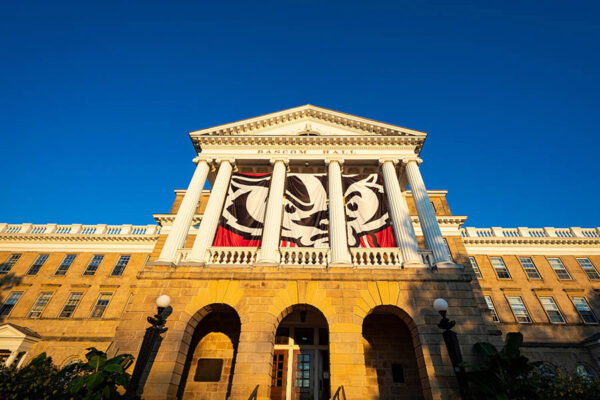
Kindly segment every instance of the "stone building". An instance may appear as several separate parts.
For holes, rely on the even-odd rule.
[[[189,188],[177,191],[170,212],[154,215],[157,224],[148,226],[0,224],[0,356],[3,362],[21,364],[44,351],[60,366],[81,359],[90,345],[112,353],[138,353],[148,317],[156,312],[155,298],[164,293],[172,298],[165,335],[144,386],[145,399],[247,399],[256,390],[256,399],[330,399],[342,386],[346,399],[449,399],[458,397],[456,380],[432,304],[438,296],[447,300],[465,361],[473,361],[473,344],[481,340],[500,344],[503,332],[520,331],[525,335],[525,351],[533,359],[598,377],[600,356],[597,312],[600,308],[600,230],[596,228],[462,228],[467,216],[451,214],[444,190],[427,190],[420,172],[418,156],[426,138],[425,133],[309,105],[189,133],[198,155]],[[209,180],[211,190],[202,189]]]

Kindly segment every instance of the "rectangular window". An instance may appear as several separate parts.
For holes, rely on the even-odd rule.
[[[591,262],[588,258],[577,258],[577,260],[580,265],[587,275],[590,280],[598,280],[600,279],[600,275],[593,264]]]
[[[7,274],[11,270],[14,265],[19,259],[21,256],[21,254],[11,254],[5,262],[0,265],[0,274]]]
[[[80,292],[72,292],[69,296],[60,314],[59,313],[59,318],[70,318],[74,312],[82,297],[84,293]]]
[[[9,315],[12,310],[19,300],[23,293],[24,292],[12,292],[5,301],[0,308],[0,317],[5,317]]]
[[[495,307],[491,298],[491,296],[487,295],[486,294],[485,298],[487,305],[493,320],[493,322],[499,323],[501,321],[500,320],[497,314]]]
[[[490,257],[491,262],[493,266],[496,271],[498,278],[503,279],[509,279],[512,277],[511,276],[502,258],[503,257]]]
[[[38,297],[27,316],[29,318],[39,318],[50,300],[54,292],[42,292]]]
[[[57,269],[55,273],[55,275],[62,276],[64,276],[73,262],[76,256],[75,254],[69,254],[67,255],[66,255],[62,262]]]
[[[27,275],[37,275],[37,274],[48,258],[50,254],[40,254],[36,259],[29,269],[27,273]]]
[[[591,309],[587,301],[584,297],[573,297],[572,300],[578,312],[583,320],[587,324],[597,324],[598,322],[597,318]]]
[[[119,276],[123,274],[123,272],[129,261],[131,256],[129,255],[121,255],[118,260],[111,274],[113,276]]]
[[[565,323],[564,319],[560,311],[553,298],[554,297],[540,297],[540,301],[544,309],[548,316],[549,320],[553,323]]]
[[[541,279],[541,276],[534,263],[531,257],[520,257],[519,259],[529,279]]]
[[[553,269],[560,280],[568,280],[572,279],[569,273],[566,269],[562,262],[559,258],[548,258],[548,260],[552,268]]]
[[[511,296],[507,297],[512,310],[518,323],[531,323],[532,321],[526,308],[520,296]]]
[[[108,305],[112,295],[112,293],[101,293],[99,296],[90,316],[90,318],[101,318],[103,315]]]
[[[475,257],[469,257],[470,262],[473,269],[476,277],[482,279],[482,275],[477,263]]]
[[[94,255],[92,259],[86,268],[83,274],[84,275],[94,275],[96,272],[98,268],[104,257],[104,255]]]

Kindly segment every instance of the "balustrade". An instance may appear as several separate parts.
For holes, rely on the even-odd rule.
[[[83,225],[79,224],[67,225],[48,224],[44,225],[20,224],[0,224],[0,234],[12,234],[55,235],[67,235],[71,234],[103,236],[106,235],[110,236],[115,235],[157,235],[160,231],[160,227],[155,225],[140,226],[124,225]]]
[[[501,228],[497,227],[491,228],[477,228],[467,227],[460,230],[461,236],[467,238],[493,238],[497,237],[512,238],[520,238],[524,237],[539,238],[600,238],[600,228],[554,228],[550,227],[540,228]]]
[[[313,248],[291,247],[280,247],[281,257],[280,265],[297,266],[325,266],[329,263],[330,253],[328,248]]]

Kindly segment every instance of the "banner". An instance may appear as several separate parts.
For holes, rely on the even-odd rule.
[[[271,177],[270,173],[263,174],[253,173],[233,173],[224,206],[222,214],[213,245],[219,247],[259,247],[263,230],[267,199]]]
[[[381,178],[377,173],[358,175],[343,175],[342,179],[346,206],[346,218],[349,247],[396,247],[388,212],[387,203]]]
[[[325,174],[290,173],[287,177],[281,235],[281,247],[306,247],[325,248],[329,247],[327,192],[326,190],[327,178]]]

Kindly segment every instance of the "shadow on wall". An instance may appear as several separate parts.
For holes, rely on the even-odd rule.
[[[20,284],[23,278],[17,276],[13,273],[9,273],[0,277],[0,294],[7,292],[12,288]],[[0,295],[0,305],[3,305],[5,300],[8,296],[8,292],[4,295]],[[0,315],[0,323],[4,322],[4,317]]]

